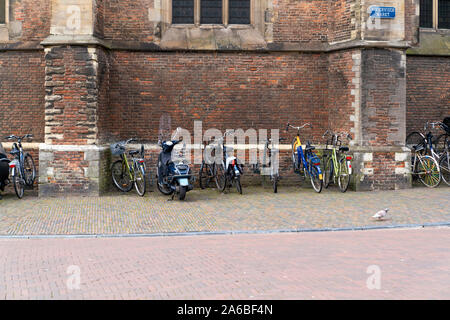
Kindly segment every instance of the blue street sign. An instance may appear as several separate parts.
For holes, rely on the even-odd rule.
[[[396,14],[396,10],[395,7],[394,7],[372,6],[370,8],[369,6],[370,17],[375,18],[384,18],[391,19],[395,18]]]

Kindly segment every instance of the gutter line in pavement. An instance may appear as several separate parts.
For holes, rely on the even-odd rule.
[[[284,229],[262,230],[211,231],[174,232],[162,233],[123,234],[80,234],[66,235],[62,234],[50,235],[0,235],[0,240],[7,239],[51,239],[55,238],[68,239],[74,239],[78,238],[82,239],[103,238],[120,238],[153,237],[186,236],[224,235],[258,234],[291,233],[318,232],[349,231],[377,230],[386,229],[397,229],[435,227],[450,227],[450,221],[448,222],[429,223],[421,224],[402,224],[382,226],[343,227],[341,228],[319,228],[315,229],[311,228],[301,229]]]

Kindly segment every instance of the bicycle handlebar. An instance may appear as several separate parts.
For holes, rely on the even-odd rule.
[[[287,124],[286,131],[288,131],[290,127],[294,129],[297,129],[299,131],[301,129],[306,128],[304,127],[309,126],[311,129],[312,127],[313,126],[309,123],[306,123],[301,126],[297,127],[292,125],[288,123]]]
[[[11,135],[4,138],[8,140],[16,139],[20,141],[22,141],[24,139],[29,138],[33,138],[33,134],[25,134],[24,136],[20,137],[13,135]]]

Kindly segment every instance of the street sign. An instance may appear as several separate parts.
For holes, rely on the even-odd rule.
[[[391,19],[395,18],[396,14],[396,10],[395,7],[372,6],[371,6],[369,8],[370,17],[373,18],[380,18]]]

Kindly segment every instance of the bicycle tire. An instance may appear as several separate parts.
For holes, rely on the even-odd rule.
[[[242,187],[240,177],[239,175],[235,180],[236,186],[238,193],[242,195]]]
[[[14,168],[14,174],[12,178],[12,180],[14,188],[16,194],[19,199],[22,199],[24,195],[24,183],[21,183],[22,180],[20,170],[17,170],[17,168]]]
[[[446,184],[450,186],[450,156],[446,153],[442,155],[439,161],[439,165],[441,173],[442,179]]]
[[[111,173],[114,185],[121,191],[124,192],[130,192],[133,187],[133,183],[129,176],[129,172],[125,170],[125,173],[124,170],[124,165],[122,160],[116,160],[111,167]]]
[[[422,144],[425,148],[417,153],[421,155],[422,155],[426,153],[427,146],[425,137],[422,133],[415,131],[416,132],[411,132],[407,137],[405,141],[405,146],[413,151],[413,147]]]
[[[419,180],[426,186],[430,188],[434,188],[438,186],[440,184],[442,177],[439,169],[439,165],[437,161],[433,157],[429,156],[422,156],[421,161],[419,161],[418,166],[418,171],[426,164],[427,168],[422,168],[427,172],[424,174],[419,174]],[[429,172],[428,174],[429,170],[431,170],[430,173]]]
[[[345,157],[343,157],[339,162],[339,171],[338,182],[339,188],[342,193],[345,193],[348,189],[350,181],[350,176],[348,172],[349,171],[348,169],[347,162]],[[346,180],[343,180],[343,177],[347,177]]]
[[[319,171],[315,165],[312,165],[311,160],[310,163],[309,162],[311,172],[310,176],[311,184],[314,190],[318,193],[322,192],[323,182],[319,177]],[[305,172],[307,171],[305,168]]]
[[[273,192],[276,193],[277,193],[278,189],[278,182],[279,178],[278,175],[273,175],[272,179],[273,183]]]
[[[334,173],[334,166],[333,159],[331,156],[327,161],[324,170],[324,175],[323,180],[324,188],[328,188],[331,182],[331,179]]]
[[[445,152],[446,148],[447,145],[448,147],[448,142],[449,138],[448,134],[444,133],[444,134],[439,135],[436,139],[432,140],[434,150],[440,157]]]
[[[224,165],[222,164],[216,164],[215,176],[215,180],[217,188],[220,192],[223,192],[225,189],[227,185],[227,174],[224,168]]]
[[[204,189],[209,187],[209,184],[212,176],[213,177],[214,176],[213,171],[211,168],[212,167],[204,162],[203,162],[199,172],[199,185],[201,189]]]
[[[297,142],[297,138],[295,137],[292,142],[291,144],[292,152],[292,156],[293,168],[294,172],[296,172],[300,170],[300,166],[298,162],[297,146],[296,147]]]
[[[24,177],[26,185],[30,187],[33,187],[36,177],[36,168],[33,159],[29,153],[26,153],[24,159],[24,171],[25,177]],[[31,173],[28,177],[27,173]],[[29,164],[30,168],[27,168]]]
[[[135,165],[134,172],[135,170],[135,179],[134,184],[137,194],[142,197],[145,195],[146,191],[146,177],[145,170],[143,166],[144,165]]]

